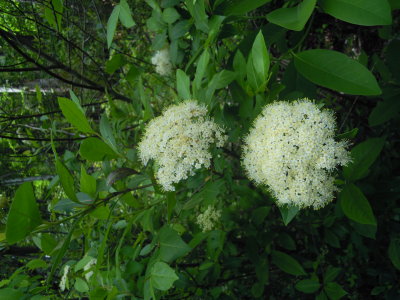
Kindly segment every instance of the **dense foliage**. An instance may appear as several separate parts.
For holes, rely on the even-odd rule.
[[[0,299],[342,299],[400,299],[400,238],[399,175],[400,47],[399,0],[123,0],[119,2],[88,0],[44,0],[32,1],[0,0],[0,262]]]

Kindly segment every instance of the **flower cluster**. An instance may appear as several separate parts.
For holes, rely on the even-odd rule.
[[[151,61],[156,67],[156,72],[162,76],[169,75],[172,73],[172,65],[170,59],[169,50],[165,48],[156,52],[152,58]]]
[[[68,275],[70,268],[70,266],[69,265],[65,265],[63,270],[63,274],[61,278],[61,280],[59,284],[60,290],[63,291],[67,288],[66,287],[68,288]]]
[[[172,184],[182,180],[193,174],[195,170],[203,166],[207,168],[210,166],[211,154],[209,150],[211,144],[215,144],[219,147],[222,147],[226,139],[221,128],[214,121],[207,119],[207,108],[193,100],[188,100],[177,105],[171,106],[160,116],[151,120],[146,129],[143,137],[138,147],[141,160],[145,166],[151,158],[159,166],[156,174],[156,178],[165,191],[171,191],[175,190]]]
[[[253,127],[245,139],[245,144],[243,148],[243,165],[250,179],[254,180],[256,184],[266,184],[280,205],[288,204],[297,206],[301,208],[311,206],[315,209],[323,207],[333,199],[333,193],[336,189],[332,172],[338,165],[346,165],[350,160],[350,155],[346,149],[348,145],[346,141],[335,142],[334,137],[336,124],[332,113],[325,110],[321,111],[313,102],[307,99],[303,99],[291,103],[287,102],[275,102],[266,106],[255,121]]]
[[[203,231],[204,232],[212,230],[215,227],[216,221],[217,223],[221,216],[221,212],[220,210],[216,210],[213,206],[209,206],[204,213],[198,215],[197,219],[197,223]]]
[[[85,275],[86,280],[89,281],[92,275],[93,275],[93,271],[91,271],[92,267],[96,265],[97,264],[97,260],[96,258],[92,258],[84,267],[84,272],[86,272]]]

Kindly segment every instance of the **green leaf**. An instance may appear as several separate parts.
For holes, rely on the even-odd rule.
[[[212,89],[219,89],[227,87],[236,77],[236,73],[231,71],[226,70],[222,70],[222,71],[214,75],[209,84],[209,87]]]
[[[391,261],[396,268],[396,269],[400,270],[400,239],[398,239],[392,238],[389,245],[388,251],[388,255]]]
[[[26,264],[27,269],[34,270],[40,268],[47,268],[47,264],[44,260],[40,259],[34,259],[30,261]]]
[[[166,8],[163,12],[162,17],[163,21],[167,23],[168,24],[172,24],[180,18],[180,16],[176,9],[172,8]]]
[[[183,70],[179,69],[176,72],[177,84],[177,88],[179,97],[183,100],[191,99],[190,86],[190,80],[189,78]]]
[[[286,8],[280,8],[273,11],[267,14],[267,20],[272,23],[276,24],[290,30],[301,31],[304,27],[311,15],[314,9],[317,0],[304,0],[303,2],[294,7]]]
[[[108,20],[107,25],[107,42],[108,48],[110,48],[115,32],[117,25],[117,23],[119,16],[121,8],[121,6],[120,5],[116,5],[113,10]]]
[[[118,156],[113,150],[113,149],[101,140],[97,138],[91,138],[93,137],[84,140],[81,144],[79,152],[82,157],[88,160],[93,161],[102,161],[106,156],[108,159],[117,158],[118,158]]]
[[[116,141],[114,137],[113,131],[110,124],[106,114],[103,114],[100,121],[100,132],[103,139],[113,150],[113,151],[117,153],[117,146]]]
[[[24,295],[22,291],[16,289],[10,288],[2,288],[4,289],[0,289],[0,299],[3,300],[19,300],[24,298]]]
[[[67,121],[73,125],[80,131],[86,133],[94,133],[88,121],[85,116],[81,107],[70,99],[59,97],[58,100],[59,105],[63,114],[67,120]]]
[[[81,165],[80,187],[81,192],[83,192],[93,197],[95,196],[96,192],[96,186],[97,188],[96,179],[92,176],[87,174],[87,173],[83,165]]]
[[[388,121],[397,116],[399,116],[400,110],[400,102],[399,98],[400,96],[398,93],[397,95],[390,97],[386,98],[382,101],[378,102],[377,106],[373,109],[370,115],[369,114],[368,122],[370,126],[375,126],[380,125]]]
[[[338,139],[354,139],[357,135],[359,130],[357,129],[359,128],[353,128],[352,130],[345,132],[341,134],[339,134],[335,137]]]
[[[119,18],[123,26],[127,28],[130,28],[136,24],[132,17],[132,14],[128,4],[126,0],[121,0],[120,5],[119,3],[120,8],[119,13]],[[107,28],[108,30],[108,25]]]
[[[326,284],[324,288],[325,293],[326,293],[330,300],[337,300],[341,298],[347,294],[347,292],[338,284],[334,282],[330,282]]]
[[[63,4],[62,0],[52,0],[48,3],[51,7],[46,7],[44,11],[44,15],[46,20],[50,23],[49,24],[57,30],[61,30],[61,25],[63,9]]]
[[[106,62],[105,66],[105,70],[108,74],[112,74],[121,67],[126,64],[126,62],[125,57],[121,54],[115,54],[111,59]]]
[[[195,76],[193,83],[196,87],[197,88],[199,88],[201,85],[201,81],[204,76],[209,62],[210,56],[208,49],[205,49],[200,57],[198,62],[197,65]]]
[[[330,282],[336,279],[337,275],[338,276],[342,269],[341,268],[337,268],[330,266],[329,265],[324,275],[324,283]]]
[[[281,213],[283,222],[287,226],[293,219],[297,214],[299,212],[299,208],[296,206],[292,206],[287,205],[283,206],[279,206],[279,209]]]
[[[88,285],[83,279],[78,277],[75,282],[74,286],[77,291],[83,293],[85,293],[89,291],[89,289]]]
[[[160,231],[158,237],[160,245],[160,251],[159,258],[164,261],[169,263],[180,257],[186,255],[191,249],[181,238],[176,231],[165,225]]]
[[[361,179],[367,176],[369,168],[375,161],[383,148],[385,141],[383,138],[371,138],[354,147],[351,151],[352,162],[343,168],[343,174],[346,179],[353,181]]]
[[[353,184],[349,183],[344,186],[343,190],[339,193],[340,204],[343,211],[346,216],[352,220],[362,224],[376,225],[376,220],[371,207],[367,199],[359,188]]]
[[[360,63],[339,52],[331,50],[315,49],[313,50],[307,50],[294,55],[295,66],[298,72],[312,82],[325,87],[348,94],[359,95],[376,95],[381,94],[381,90],[375,78],[371,72]]]
[[[392,23],[391,8],[387,0],[321,0],[319,3],[325,12],[336,18],[353,24],[369,26],[384,25],[389,25]]]
[[[257,77],[257,81],[263,84],[267,81],[269,75],[268,70],[269,72],[270,61],[269,56],[262,31],[260,30],[255,39],[251,50],[252,56],[252,61],[255,73]]]
[[[157,262],[152,266],[150,276],[151,283],[153,287],[160,290],[165,291],[171,288],[174,282],[179,279],[174,270],[167,264],[163,262]]]
[[[304,269],[303,268],[298,261],[291,256],[285,253],[278,251],[273,251],[272,254],[272,263],[273,263],[280,269],[285,272],[289,274],[299,276],[308,274],[304,271]]]
[[[74,180],[68,169],[67,169],[61,161],[61,160],[57,159],[56,162],[56,171],[59,176],[61,184],[65,193],[71,201],[78,203],[80,203],[76,196],[74,186]]]
[[[243,15],[271,1],[272,0],[253,0],[249,1],[237,0],[227,0],[229,1],[224,1],[224,15],[228,16],[231,15]]]
[[[16,192],[9,211],[7,220],[6,229],[6,237],[8,244],[13,244],[23,239],[34,229],[41,224],[41,218],[40,214],[39,209],[36,202],[31,182],[26,182],[19,186]]]
[[[296,282],[295,288],[300,291],[308,294],[315,293],[320,288],[320,284],[317,279],[304,279],[306,280],[302,280],[297,283]]]

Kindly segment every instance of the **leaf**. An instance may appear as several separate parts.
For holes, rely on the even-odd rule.
[[[117,146],[113,132],[111,126],[107,117],[106,114],[103,114],[100,121],[100,132],[103,139],[113,150],[113,151],[117,153]]]
[[[172,8],[166,8],[163,12],[162,17],[163,21],[167,23],[168,24],[172,24],[180,18],[180,16],[176,9]]]
[[[293,275],[298,276],[307,274],[304,270],[303,268],[298,261],[291,256],[285,253],[278,251],[273,251],[272,254],[272,263],[274,263],[278,268],[287,273]]]
[[[160,245],[160,251],[159,258],[164,261],[169,263],[180,257],[186,255],[191,249],[181,238],[176,231],[165,225],[160,231],[158,237]]]
[[[123,179],[133,174],[137,174],[138,173],[134,170],[130,168],[119,168],[107,175],[106,184],[109,186],[113,185],[115,182],[121,179]]]
[[[368,122],[370,126],[376,126],[384,123],[399,115],[400,113],[400,94],[390,97],[387,98],[382,101],[378,102],[377,106],[373,109],[370,115],[369,114]]]
[[[121,6],[120,5],[116,5],[113,10],[108,20],[107,25],[107,42],[108,48],[110,48],[115,32],[117,25],[117,23],[119,16],[121,8]]]
[[[252,56],[252,61],[256,76],[259,77],[257,81],[263,84],[267,81],[270,62],[269,56],[262,31],[260,30],[255,39],[251,50]]]
[[[111,59],[106,62],[105,66],[105,70],[108,74],[112,74],[121,67],[126,64],[126,61],[123,55],[121,54],[114,54]]]
[[[59,96],[58,101],[59,105],[63,114],[67,120],[67,121],[73,125],[80,131],[86,133],[94,133],[94,132],[91,127],[83,112],[82,108],[71,100],[66,98],[60,97]]]
[[[391,8],[387,0],[321,0],[319,3],[325,12],[340,20],[354,24],[368,26],[385,25],[389,25],[392,23]]]
[[[283,222],[284,222],[285,226],[287,226],[293,219],[297,214],[299,212],[299,208],[296,206],[292,206],[287,205],[283,206],[279,206],[279,209],[281,213]]]
[[[34,229],[42,223],[39,209],[36,202],[32,185],[30,182],[26,182],[19,186],[16,192],[9,211],[7,220],[6,229],[6,237],[8,244],[13,244],[23,239]]]
[[[113,150],[113,149],[101,140],[97,138],[91,138],[86,138],[81,144],[79,152],[82,157],[88,160],[93,161],[101,161],[106,157],[110,159],[114,158],[118,158],[118,156]]]
[[[22,291],[20,290],[15,289],[11,288],[2,288],[4,289],[0,289],[0,299],[5,300],[19,300],[24,298],[24,295]]]
[[[45,18],[49,23],[52,26],[57,30],[61,30],[61,25],[63,9],[63,4],[62,0],[52,0],[49,2],[50,6],[51,7],[46,7],[44,13]]]
[[[163,262],[157,262],[152,266],[150,276],[150,278],[152,286],[160,290],[165,291],[171,288],[174,282],[179,279],[175,272],[172,268],[169,267],[169,265]]]
[[[179,69],[176,72],[177,84],[177,88],[179,97],[183,100],[191,99],[190,86],[190,80],[189,78],[183,70]]]
[[[400,240],[398,239],[392,238],[389,245],[388,251],[388,255],[391,261],[396,268],[396,269],[400,270]]]
[[[78,277],[75,282],[74,286],[77,291],[83,293],[85,293],[89,291],[89,289],[88,285],[83,279]]]
[[[320,284],[317,279],[304,279],[306,280],[302,280],[297,283],[296,282],[295,288],[301,292],[310,294],[316,292],[320,288]]]
[[[341,139],[352,139],[356,137],[358,133],[358,128],[354,128],[351,130],[337,135],[336,138],[340,140]]]
[[[205,73],[209,62],[210,56],[208,49],[205,49],[199,59],[197,64],[195,76],[193,83],[198,89],[201,85],[201,81],[204,76]]]
[[[327,294],[330,300],[336,300],[341,298],[347,294],[347,292],[343,290],[341,286],[335,282],[330,282],[326,284],[324,288],[325,293]]]
[[[272,23],[276,24],[290,30],[301,31],[304,27],[311,15],[314,9],[315,5],[317,1],[315,0],[304,0],[303,2],[294,7],[286,8],[280,8],[273,11],[267,14],[267,20]]]
[[[308,50],[295,54],[294,57],[295,66],[298,72],[312,82],[325,87],[348,94],[359,95],[377,95],[381,94],[381,90],[375,78],[371,72],[360,63],[339,52],[331,50],[316,49],[312,50]]]
[[[56,171],[59,176],[61,184],[65,193],[71,201],[78,203],[80,203],[77,198],[75,193],[74,186],[74,180],[68,169],[67,169],[61,161],[61,160],[57,159],[56,162]]]
[[[126,0],[121,0],[120,5],[119,3],[120,8],[119,13],[119,18],[123,26],[127,28],[131,28],[132,27],[136,24],[132,17],[132,14],[129,6]],[[108,25],[107,28],[108,30]]]
[[[226,70],[222,70],[222,71],[214,75],[212,79],[209,84],[209,87],[212,89],[219,89],[227,87],[236,77],[236,73],[231,71]]]
[[[271,1],[272,0],[253,0],[249,1],[237,0],[227,0],[229,1],[224,1],[224,15],[228,16],[231,15],[243,15]]]
[[[95,196],[97,187],[96,180],[93,176],[87,174],[87,173],[83,165],[81,165],[80,187],[81,192],[83,192],[93,197]]]
[[[370,167],[375,161],[379,155],[383,148],[385,141],[383,138],[371,138],[354,147],[351,151],[352,162],[343,168],[343,174],[346,179],[353,181],[361,179],[367,176],[368,171]]]
[[[324,275],[324,283],[330,282],[334,280],[338,276],[342,269],[333,267],[329,265]]]
[[[339,193],[340,204],[343,211],[346,216],[352,220],[362,224],[376,225],[376,220],[371,207],[367,199],[359,188],[353,184],[349,183],[344,186],[343,190]]]

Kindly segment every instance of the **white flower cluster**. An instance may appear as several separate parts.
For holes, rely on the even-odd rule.
[[[68,275],[70,268],[70,266],[69,265],[65,265],[63,270],[63,274],[60,281],[59,286],[61,291],[64,291],[68,285]]]
[[[255,121],[253,127],[245,140],[243,159],[243,165],[247,172],[250,179],[254,180],[256,184],[266,184],[280,205],[287,204],[294,205],[302,208],[311,206],[315,209],[323,207],[333,199],[333,193],[336,189],[332,172],[338,165],[346,165],[350,160],[350,156],[346,148],[349,144],[345,141],[335,142],[334,137],[336,124],[332,113],[325,110],[321,111],[313,102],[307,99],[302,99],[291,103],[287,102],[275,102],[266,106]]]
[[[222,129],[214,121],[207,119],[207,108],[203,105],[198,104],[195,100],[189,100],[176,105],[171,106],[160,116],[152,120],[146,128],[145,133],[138,147],[141,160],[145,166],[151,158],[154,160],[158,166],[156,177],[158,181],[165,191],[171,191],[176,190],[172,184],[185,179],[189,176],[194,174],[194,170],[203,166],[207,168],[210,166],[211,154],[209,150],[211,144],[215,143],[218,147],[222,147],[226,139]]]
[[[204,232],[212,230],[215,227],[216,221],[217,223],[221,216],[221,211],[219,210],[215,210],[215,208],[211,206],[209,206],[204,213],[198,215],[197,219],[197,223],[203,231]]]
[[[166,48],[156,52],[152,58],[151,61],[156,67],[156,72],[162,76],[169,75],[172,73],[172,65],[170,59],[169,50]]]
[[[96,258],[92,258],[84,267],[84,271],[86,272],[85,277],[88,282],[93,274],[93,271],[91,271],[88,270],[92,269],[92,267],[96,265],[97,261],[97,259]],[[90,271],[89,272],[88,272],[86,271]]]

